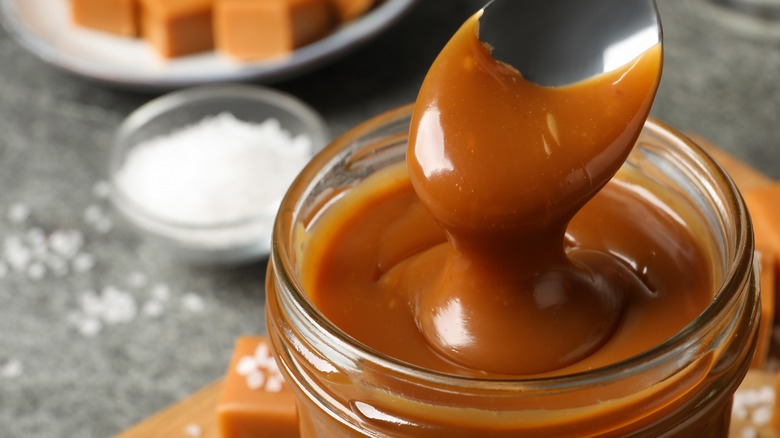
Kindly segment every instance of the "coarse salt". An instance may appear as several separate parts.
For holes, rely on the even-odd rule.
[[[115,177],[116,186],[131,200],[143,209],[164,220],[193,225],[212,225],[236,221],[258,216],[273,216],[286,189],[311,156],[312,148],[311,139],[304,135],[293,136],[282,129],[278,120],[269,119],[259,124],[244,122],[228,113],[222,113],[167,135],[151,139],[132,148]]]
[[[252,390],[257,390],[262,389],[268,392],[277,392],[281,391],[284,383],[284,379],[280,372],[267,344],[262,342],[256,346],[254,354],[241,357],[235,365],[235,372],[240,376],[244,377],[247,387]]]
[[[153,300],[148,300],[150,301],[145,302],[142,308],[142,312],[145,316],[155,318],[161,316],[164,312],[164,306],[161,302]]]
[[[198,438],[202,436],[202,429],[198,424],[192,423],[190,423],[185,426],[184,431],[184,432],[187,437],[194,438]]]
[[[182,305],[184,309],[190,312],[195,313],[202,313],[205,309],[205,304],[201,296],[191,292],[187,292],[182,298]]]
[[[21,203],[14,203],[9,207],[8,214],[8,218],[11,223],[16,224],[21,224],[27,221],[31,213],[30,207],[25,204]]]
[[[22,362],[16,359],[11,359],[3,365],[0,369],[0,377],[7,379],[15,379],[19,377],[23,374],[24,370]]]

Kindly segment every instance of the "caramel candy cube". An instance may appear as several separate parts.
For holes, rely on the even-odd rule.
[[[374,0],[330,0],[337,17],[340,22],[345,22],[356,18],[366,13],[374,4]]]
[[[138,7],[137,0],[71,0],[71,17],[74,23],[89,28],[128,37],[135,37],[139,34],[138,25]]]
[[[143,35],[162,57],[170,58],[214,49],[213,34],[213,0],[141,0],[141,31]]]
[[[270,352],[268,341],[266,337],[242,337],[237,340],[231,362],[227,371],[217,408],[217,413],[220,433],[222,438],[246,438],[253,437],[298,438],[299,434],[296,400],[294,395],[283,379]]]
[[[331,8],[326,0],[216,0],[215,9],[215,43],[219,51],[230,57],[242,60],[261,59],[285,54],[321,38],[331,31],[334,21]]]
[[[763,368],[767,364],[772,338],[773,329],[775,317],[776,285],[776,274],[775,270],[776,260],[776,255],[771,251],[766,250],[759,247],[756,254],[760,261],[761,314],[761,320],[759,329],[757,347],[753,358],[751,362],[751,368]]]
[[[745,194],[745,199],[753,222],[755,237],[757,244],[766,248],[775,253],[776,256],[780,256],[780,183],[777,182],[770,185],[752,190]]]

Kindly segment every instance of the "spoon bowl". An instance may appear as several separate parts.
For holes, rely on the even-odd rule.
[[[479,39],[491,47],[493,57],[515,68],[528,81],[548,87],[569,85],[615,69],[628,63],[650,48],[662,41],[662,27],[654,0],[493,0],[483,8],[480,20]]]

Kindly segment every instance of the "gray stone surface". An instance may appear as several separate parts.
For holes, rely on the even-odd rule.
[[[102,234],[84,220],[84,210],[94,204],[111,212],[105,201],[92,194],[94,183],[104,180],[112,131],[128,113],[154,96],[112,89],[58,70],[24,51],[3,31],[0,35],[0,239],[37,227],[48,233],[63,229],[77,229],[85,234],[84,250],[94,255],[97,263],[91,271],[60,276],[49,274],[39,281],[12,271],[0,279],[0,437],[104,437],[113,435],[222,375],[235,337],[243,333],[264,333],[263,309],[265,260],[242,268],[193,268],[151,248],[112,212],[114,228]],[[739,33],[712,16],[699,0],[659,0],[666,31],[666,68],[653,114],[679,129],[704,135],[775,178],[780,178],[780,42]],[[320,110],[336,134],[373,115],[413,100],[422,77],[441,45],[480,2],[465,0],[441,2],[422,0],[414,11],[390,31],[360,50],[310,75],[273,85],[298,96]],[[113,285],[131,294],[140,305],[148,300],[149,286],[132,285],[134,273],[142,273],[151,284],[166,283],[173,293],[160,318],[138,316],[128,323],[107,326],[93,338],[81,336],[68,317],[79,308],[79,295]],[[31,207],[31,216],[22,224],[15,224],[6,216],[15,202]],[[180,301],[190,291],[204,298],[203,312],[188,311]],[[15,360],[23,365],[18,376],[6,365]]]

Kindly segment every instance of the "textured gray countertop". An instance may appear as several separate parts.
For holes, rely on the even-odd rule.
[[[164,255],[142,241],[107,205],[100,182],[104,181],[110,138],[123,117],[154,96],[113,89],[64,72],[27,53],[4,32],[0,33],[0,243],[20,235],[31,242],[42,237],[68,242],[74,254],[68,269],[44,264],[44,270],[28,261],[25,272],[16,272],[6,261],[0,268],[0,437],[109,437],[223,375],[234,338],[243,333],[264,333],[264,261],[240,268],[195,268]],[[706,137],[773,177],[780,179],[780,39],[762,38],[734,28],[698,0],[658,0],[665,27],[666,70],[652,114],[676,128]],[[373,115],[412,101],[428,65],[451,33],[480,3],[475,0],[421,1],[411,13],[384,35],[343,59],[310,75],[272,85],[300,97],[321,112],[336,135]],[[98,327],[83,327],[84,293],[105,291],[136,304],[139,312]]]

